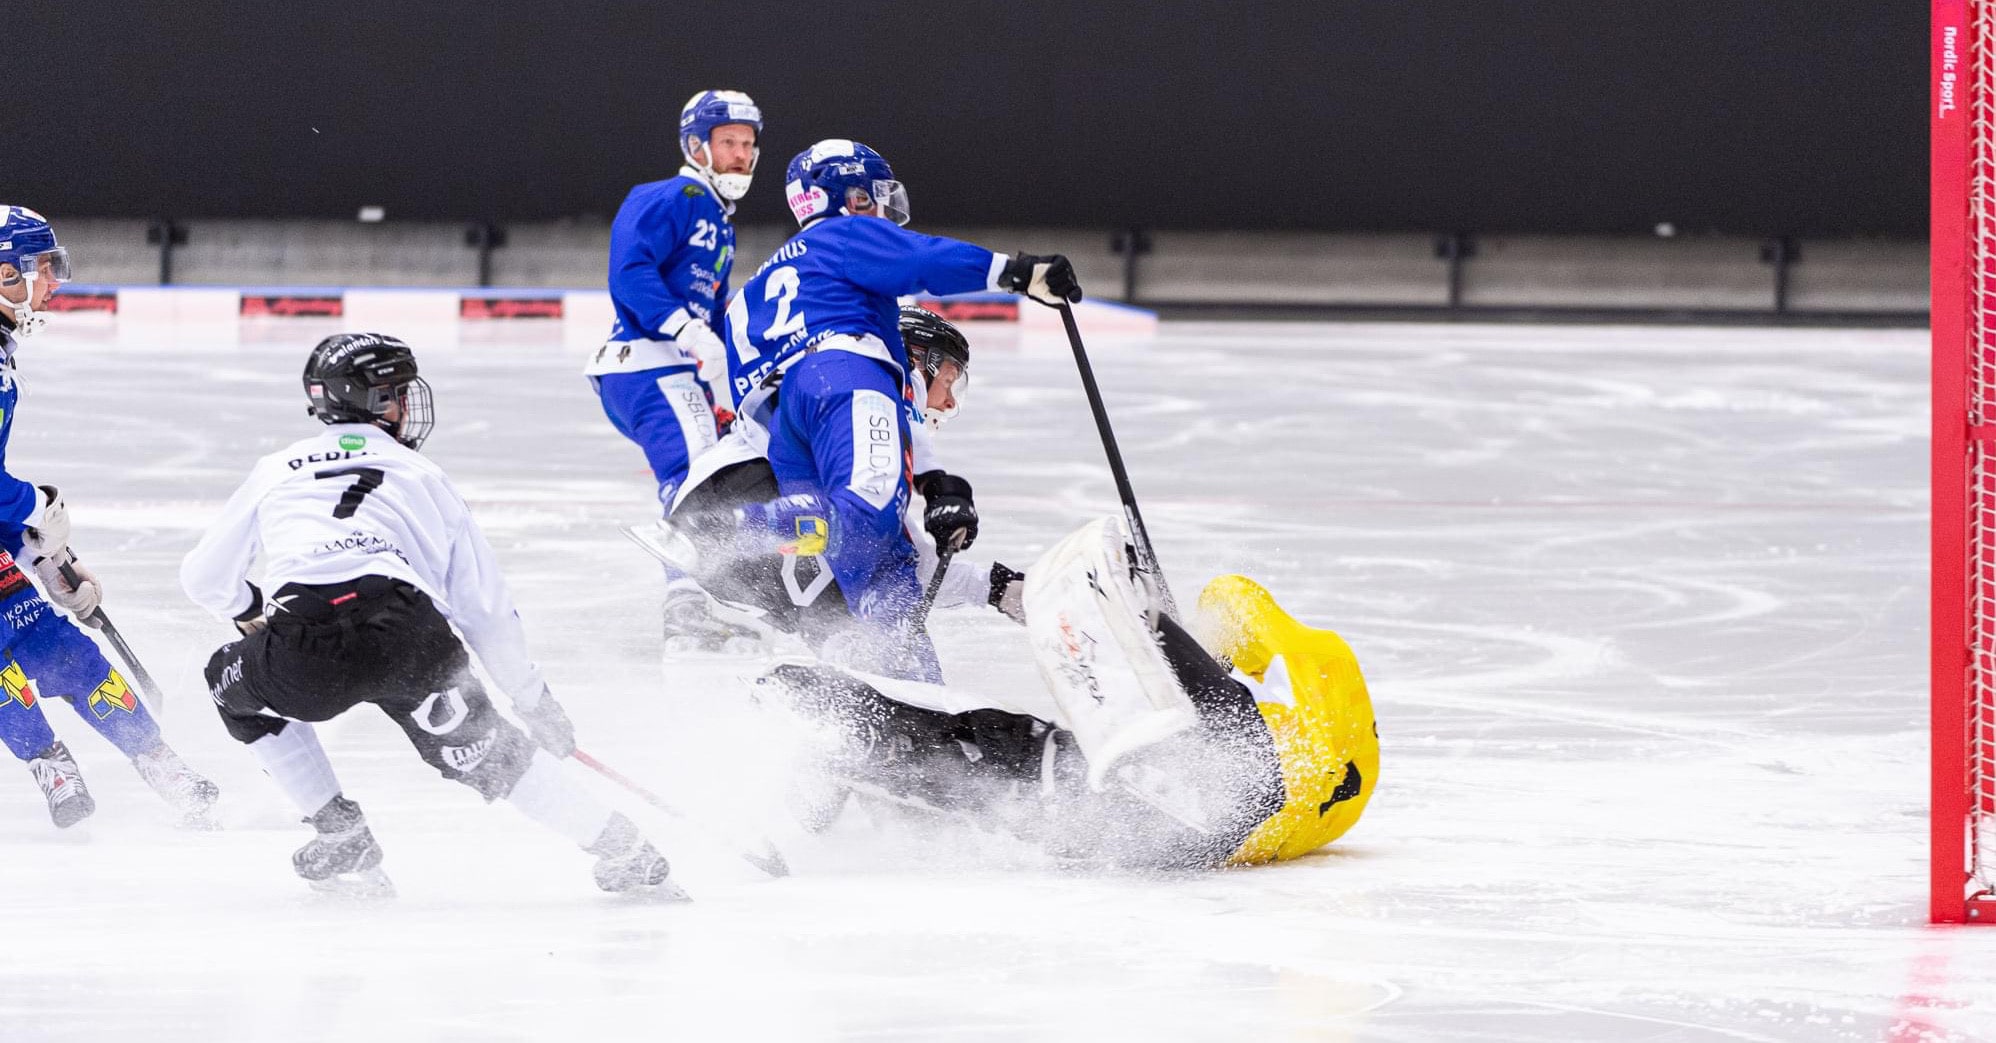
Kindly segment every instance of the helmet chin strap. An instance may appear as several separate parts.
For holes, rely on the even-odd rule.
[[[17,281],[24,283],[27,291],[21,302],[6,301],[0,297],[0,303],[4,303],[12,313],[12,320],[15,327],[14,336],[18,339],[25,339],[34,335],[46,326],[46,317],[36,314],[32,304],[37,275],[24,272],[17,277]]]
[[[701,174],[722,198],[730,204],[727,209],[731,214],[733,210],[732,203],[743,197],[749,189],[753,175],[754,159],[751,163],[751,171],[745,174],[717,173],[712,166],[712,142],[701,142],[689,135],[682,144],[682,151],[688,165]],[[704,161],[696,157],[696,147],[707,157]],[[759,146],[754,152],[759,158]]]

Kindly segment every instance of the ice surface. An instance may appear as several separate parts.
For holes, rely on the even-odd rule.
[[[123,331],[64,316],[22,354],[26,386],[10,467],[66,491],[81,552],[108,583],[107,609],[172,693],[168,736],[225,787],[223,833],[180,833],[119,757],[62,706],[50,711],[99,795],[99,816],[68,835],[51,829],[26,770],[0,767],[0,1039],[10,1041],[521,1040],[1887,1040],[1996,1038],[1996,931],[1925,927],[1926,366],[1922,333],[1438,325],[1168,324],[1155,344],[1096,344],[1096,365],[1163,563],[1182,599],[1225,570],[1257,576],[1301,619],[1341,630],[1366,668],[1380,717],[1384,773],[1366,818],[1332,849],[1288,865],[1166,879],[1061,874],[1003,842],[851,812],[822,837],[784,827],[769,749],[743,714],[731,667],[660,669],[656,569],[614,531],[653,513],[640,455],[610,431],[558,334],[535,323],[470,330],[446,347],[413,330],[441,414],[430,452],[456,476],[508,568],[534,646],[589,750],[697,813],[770,831],[797,873],[772,883],[697,832],[623,801],[660,838],[695,904],[635,906],[594,893],[583,854],[426,770],[384,718],[358,711],[324,731],[349,792],[370,811],[402,896],[357,907],[314,899],[287,867],[306,832],[208,710],[197,666],[230,631],[182,600],[174,567],[254,456],[310,430],[296,379],[306,348],[333,327],[302,319],[209,334]],[[977,549],[1019,566],[1115,499],[1064,344],[977,330],[974,393],[942,437],[945,456],[976,483],[985,524]],[[935,621],[948,670],[1031,700],[1036,686],[1016,630],[993,614],[946,612]]]

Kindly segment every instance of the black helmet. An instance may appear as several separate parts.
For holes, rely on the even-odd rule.
[[[903,305],[899,312],[899,329],[913,362],[917,362],[930,382],[934,380],[943,362],[947,360],[956,362],[961,373],[967,373],[969,368],[969,343],[958,328],[935,313],[914,305]]]
[[[309,401],[308,412],[328,424],[358,422],[379,426],[411,449],[419,449],[435,425],[429,386],[420,377],[411,347],[395,337],[369,333],[350,333],[331,336],[314,347],[303,372],[303,383]]]

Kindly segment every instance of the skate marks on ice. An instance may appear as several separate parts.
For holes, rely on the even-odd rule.
[[[223,833],[173,831],[127,765],[61,706],[50,710],[101,802],[87,837],[52,832],[23,772],[0,805],[0,843],[17,882],[1,891],[0,1001],[9,1040],[264,1040],[280,1024],[296,1039],[711,1038],[718,1025],[740,1039],[1438,1039],[1866,1040],[1996,1038],[1996,935],[1920,928],[1924,872],[1925,359],[1919,333],[1503,326],[1170,324],[1153,345],[1089,344],[1161,561],[1178,587],[1235,571],[1261,579],[1296,616],[1343,632],[1371,681],[1384,747],[1382,784],[1362,823],[1327,851],[1292,864],[1193,877],[1098,876],[1057,871],[1004,838],[850,810],[825,835],[783,832],[776,763],[719,677],[661,681],[656,623],[662,580],[614,531],[655,514],[641,460],[609,430],[572,357],[527,328],[425,357],[441,416],[431,452],[459,480],[499,550],[539,659],[591,750],[685,809],[771,830],[798,874],[778,883],[628,802],[698,900],[681,908],[633,908],[594,894],[587,858],[423,768],[387,720],[336,721],[325,742],[380,836],[400,897],[358,908],[314,900],[287,865],[306,832],[211,718],[197,669],[228,628],[197,616],[176,589],[177,560],[253,458],[297,433],[296,373],[305,349],[331,329],[307,321],[233,344],[137,352],[80,326],[53,330],[22,354],[29,382],[12,466],[60,483],[120,624],[173,697],[168,737],[223,786]],[[981,336],[977,390],[939,445],[976,487],[986,523],[974,552],[1023,567],[1059,535],[1116,503],[1064,345]],[[946,670],[1034,699],[1037,681],[1007,621],[952,610],[935,621]],[[170,424],[154,413],[162,380],[187,396]],[[142,421],[81,428],[51,418],[99,414]]]

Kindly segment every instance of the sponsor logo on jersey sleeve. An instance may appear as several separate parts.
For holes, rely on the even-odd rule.
[[[364,448],[366,444],[365,436],[349,434],[339,436],[338,443],[341,449],[349,451],[356,451]]]

